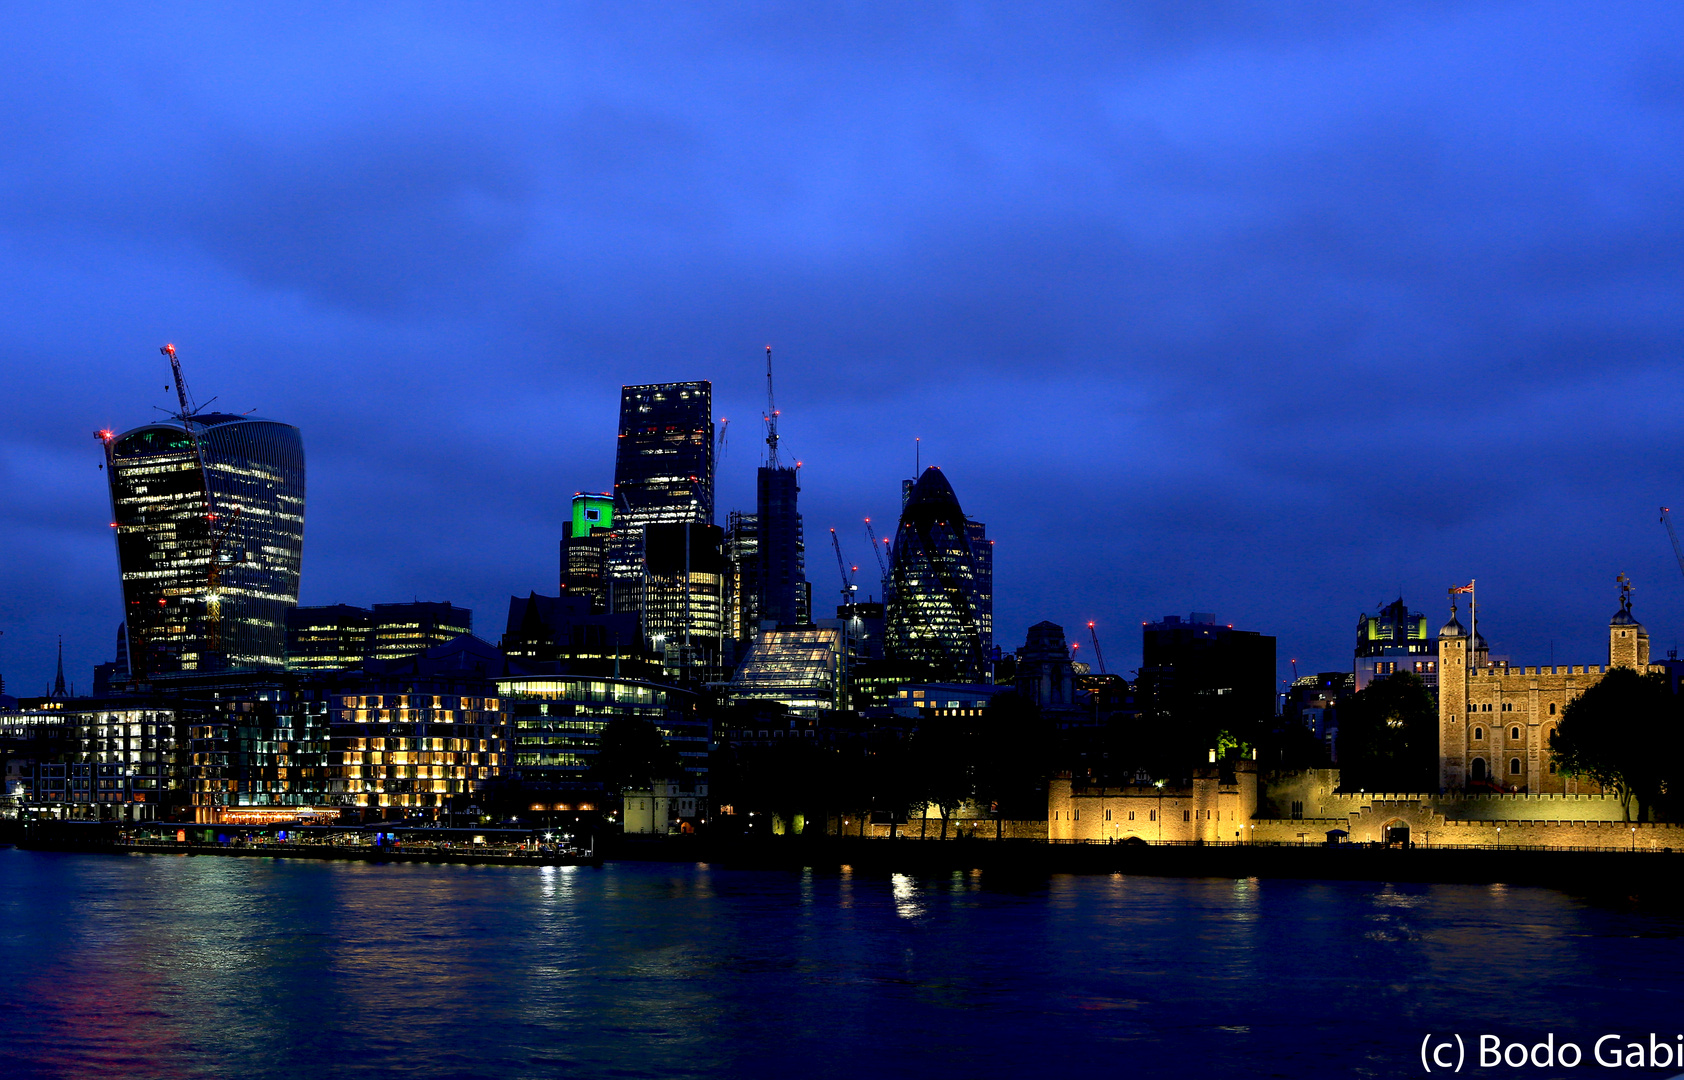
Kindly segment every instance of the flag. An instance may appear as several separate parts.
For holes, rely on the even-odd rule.
[[[1453,594],[1458,593],[1472,593],[1474,590],[1474,583],[1471,579],[1469,585],[1458,587],[1453,587],[1448,591]]]

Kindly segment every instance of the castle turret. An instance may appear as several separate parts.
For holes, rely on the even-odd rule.
[[[1621,590],[1620,608],[1610,620],[1609,655],[1609,667],[1623,666],[1633,668],[1641,672],[1646,669],[1649,661],[1649,638],[1646,630],[1631,614],[1631,583],[1622,573],[1618,578]]]
[[[1465,777],[1467,699],[1471,638],[1456,617],[1456,608],[1453,603],[1449,620],[1441,629],[1438,640],[1439,758],[1439,789],[1443,791],[1459,789],[1463,785]]]

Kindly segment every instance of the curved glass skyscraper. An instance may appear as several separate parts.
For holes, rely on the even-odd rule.
[[[985,679],[991,635],[991,561],[976,550],[978,544],[987,544],[981,523],[967,521],[951,485],[937,468],[931,467],[914,483],[903,509],[895,539],[886,606],[885,659],[921,667],[935,680],[971,682]]]
[[[204,671],[280,669],[284,666],[287,609],[297,604],[303,533],[305,473],[302,439],[296,427],[263,419],[219,413],[197,413],[185,422],[175,419],[149,424],[105,439],[112,505],[133,673],[138,679]],[[207,491],[216,517],[210,517],[205,504]]]

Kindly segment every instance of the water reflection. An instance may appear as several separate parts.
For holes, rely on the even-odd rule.
[[[1598,907],[1541,889],[1105,876],[1028,879],[965,872],[919,880],[903,873],[750,871],[689,864],[611,864],[600,869],[387,866],[223,859],[77,857],[0,851],[0,967],[10,980],[0,1004],[0,1055],[23,1064],[6,1075],[267,1076],[330,1070],[337,1076],[664,1077],[1022,1077],[1057,1072],[1220,1075],[1415,1075],[1418,1034],[1431,1030],[1511,1030],[1517,1020],[1567,1037],[1616,1022],[1620,1029],[1663,1030],[1680,1012],[1684,923],[1619,906]]]

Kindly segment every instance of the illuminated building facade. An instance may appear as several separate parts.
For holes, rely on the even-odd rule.
[[[326,787],[329,804],[369,810],[438,811],[448,807],[452,796],[469,794],[497,775],[505,760],[507,728],[500,701],[489,684],[464,686],[462,680],[436,676],[391,680],[388,693],[360,692],[334,694],[328,700],[332,723]]]
[[[1401,672],[1416,674],[1436,695],[1438,681],[1437,670],[1437,641],[1430,634],[1425,614],[1410,611],[1400,598],[1373,615],[1365,614],[1359,618],[1354,659],[1355,690],[1359,692],[1377,679]]]
[[[185,771],[177,743],[174,710],[153,707],[43,709],[0,712],[0,738],[6,741],[4,794],[16,810],[30,816],[69,819],[148,821],[185,797]]]
[[[562,542],[560,596],[585,598],[596,612],[606,611],[605,571],[609,539],[613,525],[613,496],[609,494],[579,493],[574,496],[567,537]]]
[[[709,721],[700,713],[696,693],[677,687],[639,680],[578,676],[538,676],[499,677],[495,683],[511,722],[513,767],[522,789],[539,799],[543,809],[564,810],[596,809],[603,795],[603,787],[588,775],[606,725],[613,720],[627,717],[647,720],[657,728],[682,762],[686,790],[706,790],[711,730]]]
[[[369,609],[348,605],[302,606],[288,610],[286,618],[287,634],[286,668],[290,671],[333,671],[361,666],[372,654],[373,616]]]
[[[981,602],[986,595],[991,609],[991,563],[979,565],[974,538],[983,534],[979,522],[974,529],[963,513],[953,489],[938,468],[931,467],[908,489],[894,543],[886,611],[884,651],[886,660],[923,671],[927,681],[986,682],[985,632],[991,640],[991,627],[984,622]]]
[[[734,706],[766,701],[780,703],[797,715],[817,716],[820,712],[844,708],[843,631],[838,625],[822,626],[792,627],[761,631],[731,679],[726,695]]]
[[[661,655],[666,678],[689,682],[718,676],[723,650],[726,619],[725,592],[727,569],[722,551],[723,534],[719,526],[654,524],[645,527],[646,575],[645,602],[642,614],[644,632],[655,651]]]
[[[644,529],[651,524],[712,524],[714,516],[714,435],[710,381],[623,386],[613,500],[617,511],[607,551],[607,609],[618,612],[638,612],[644,604]]]
[[[472,632],[472,611],[446,602],[415,602],[406,604],[375,604],[372,609],[373,631],[373,659],[385,661],[412,656]]]
[[[132,669],[137,678],[163,677],[183,672],[281,669],[284,664],[286,610],[297,603],[304,523],[305,462],[298,428],[259,418],[200,412],[185,422],[173,419],[143,426],[106,439],[107,465]],[[209,518],[204,495],[208,489],[216,518]]]
[[[732,510],[729,515],[724,543],[727,566],[727,636],[738,642],[751,642],[758,632],[761,620],[761,564],[759,554],[759,532],[757,515]]]

